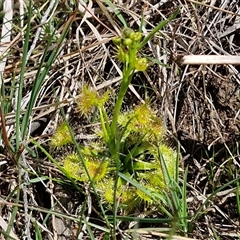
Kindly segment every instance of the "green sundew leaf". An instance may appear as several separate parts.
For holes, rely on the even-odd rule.
[[[54,147],[60,147],[73,142],[70,132],[66,123],[67,122],[63,122],[57,129],[56,131],[50,139],[51,140],[50,145]]]
[[[142,161],[136,161],[138,162],[134,162],[133,165],[133,169],[137,171],[142,170],[152,170],[160,168],[158,167],[160,166],[155,163],[151,163]]]
[[[147,44],[149,40],[151,40],[155,34],[165,26],[172,20],[175,19],[179,12],[179,9],[178,9],[166,20],[164,20],[159,23],[143,40],[139,45],[138,49],[140,49],[145,45]]]
[[[80,160],[77,154],[69,154],[64,160],[64,169],[68,172],[71,177],[77,180],[85,182],[89,180],[89,177],[90,176],[93,181],[96,182],[100,180],[105,177],[106,174],[108,169],[108,161],[102,161],[102,162],[89,159],[85,160],[85,165],[89,174],[89,176],[82,165]]]
[[[86,160],[86,166],[91,177],[94,182],[96,182],[104,178],[107,173],[108,167],[108,161],[102,161]],[[88,180],[88,176],[86,174],[86,180]]]
[[[142,179],[144,183],[145,181],[146,183],[144,184],[146,184],[156,189],[160,192],[164,191],[166,189],[166,185],[164,179],[162,175],[162,171],[159,165],[158,168],[153,171],[154,170],[147,172],[143,172],[139,174],[139,179]],[[155,165],[156,167],[156,164]]]
[[[82,90],[81,93],[80,97],[78,99],[78,104],[79,108],[82,113],[87,114],[94,108],[92,107],[96,107],[98,103],[98,95],[96,91],[92,89],[87,85],[84,85]]]
[[[68,154],[64,160],[63,166],[64,168],[68,173],[71,177],[77,180],[82,181],[86,180],[87,179],[83,179],[82,175],[84,171],[83,167],[81,165],[80,160],[77,154]]]
[[[157,153],[151,152],[157,157],[155,158],[160,159],[160,163],[163,169],[163,175],[166,180],[167,184],[175,177],[174,174],[176,172],[175,169],[176,165],[177,153],[170,147],[164,144],[161,144],[157,149]]]

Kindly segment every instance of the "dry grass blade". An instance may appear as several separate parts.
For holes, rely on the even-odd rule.
[[[193,239],[197,240],[197,238],[190,238],[181,236],[173,235],[168,234],[163,232],[159,232],[162,230],[154,230],[154,228],[150,230],[142,228],[138,229],[136,229],[130,230],[135,233],[133,234],[139,235],[140,239],[150,239],[150,236],[152,237],[161,237],[173,240],[193,240]],[[145,237],[148,236],[149,236],[149,237]]]
[[[0,216],[0,226],[2,229],[2,230],[6,232],[8,227],[8,225],[4,219],[3,220],[2,216]],[[14,239],[17,240],[19,240],[18,236],[11,230],[9,236]]]
[[[186,0],[186,1],[200,5],[208,8],[222,12],[233,15],[238,16],[240,16],[240,15],[233,12],[234,11],[230,11],[217,7],[216,7],[212,5],[207,4],[199,1],[191,0]]]
[[[13,14],[13,10],[12,1],[4,1],[3,10],[3,14],[4,14],[0,41],[0,58],[2,58],[0,62],[0,89],[1,89],[3,81],[2,78],[2,74],[4,71],[7,59],[7,55],[10,41],[11,41],[12,22]],[[5,53],[5,57],[4,55]]]
[[[6,129],[5,117],[2,111],[1,106],[0,107],[0,119],[2,120],[0,120],[2,132],[2,138],[7,149],[9,155],[15,166],[16,165],[17,167],[17,163],[15,158],[14,157],[10,144]]]

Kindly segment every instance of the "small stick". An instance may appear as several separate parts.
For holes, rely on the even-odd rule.
[[[7,134],[5,121],[5,117],[2,111],[1,106],[0,108],[0,119],[1,117],[0,123],[1,121],[2,137],[4,142],[7,150],[9,154],[11,159],[16,166],[17,164],[17,163],[15,159],[12,151],[10,145],[9,140]]]
[[[178,58],[176,62],[181,65],[218,65],[223,64],[240,65],[240,56],[226,55],[185,55],[187,56],[182,56]]]

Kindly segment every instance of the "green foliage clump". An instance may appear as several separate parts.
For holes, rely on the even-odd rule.
[[[170,176],[173,177],[176,158],[176,152],[170,147],[163,143],[163,137],[165,133],[165,128],[160,118],[154,112],[147,103],[138,106],[131,111],[124,113],[119,116],[118,127],[122,134],[121,140],[119,144],[122,145],[120,155],[120,159],[121,163],[119,171],[125,174],[152,192],[162,193],[167,190],[164,176],[158,154],[158,149],[163,156],[169,172]],[[98,139],[94,141],[90,142],[88,146],[81,146],[81,152],[83,156],[84,162],[82,162],[78,155],[74,153],[68,154],[63,161],[64,168],[69,174],[73,178],[79,181],[88,182],[89,180],[88,174],[106,203],[110,204],[114,204],[114,180],[118,170],[115,162],[102,137],[104,134],[98,131]],[[118,179],[116,194],[116,200],[119,201],[119,207],[130,211],[142,201],[150,204],[154,204],[154,199],[143,191],[121,179]],[[51,145],[61,146],[56,140],[56,136],[59,130],[58,129],[51,141]],[[64,142],[69,144],[69,141]]]
[[[117,56],[123,63],[123,77],[113,114],[107,113],[105,105],[108,100],[110,95],[108,91],[101,96],[95,91],[88,86],[83,86],[79,99],[78,98],[79,113],[90,115],[93,109],[98,110],[101,129],[96,132],[98,137],[93,141],[89,141],[88,146],[80,146],[81,152],[81,157],[74,153],[68,154],[63,161],[64,168],[72,178],[84,182],[91,181],[98,191],[103,200],[109,205],[113,204],[129,211],[133,210],[140,202],[144,202],[150,205],[159,204],[163,198],[164,194],[168,192],[168,187],[165,175],[167,170],[168,177],[173,178],[174,176],[177,155],[175,151],[164,142],[165,128],[161,119],[150,106],[149,102],[144,103],[125,113],[121,113],[121,107],[125,94],[133,76],[136,71],[146,71],[148,64],[147,59],[139,57],[139,51],[145,41],[142,34],[128,28],[123,30],[122,36],[112,40],[117,47]],[[58,147],[68,143],[72,143],[70,139],[64,141],[60,140],[59,128],[50,143]],[[68,134],[64,124],[60,129],[64,129],[65,139]],[[160,155],[164,158],[165,165],[163,167]]]

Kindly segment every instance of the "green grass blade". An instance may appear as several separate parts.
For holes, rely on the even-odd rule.
[[[139,189],[145,194],[155,201],[156,201],[156,202],[160,200],[161,201],[165,204],[166,204],[166,201],[161,194],[148,190],[147,188],[141,185],[132,179],[130,178],[126,175],[120,172],[118,174],[119,178],[120,177],[134,186]]]
[[[184,233],[188,233],[188,219],[187,202],[187,182],[188,170],[188,166],[185,170],[183,181],[182,194],[182,216],[180,216],[182,220],[183,224],[183,227]]]
[[[28,13],[27,18],[28,16],[25,38],[23,49],[23,54],[21,68],[19,83],[18,90],[17,102],[16,117],[16,148],[15,152],[17,152],[20,146],[20,143],[22,139],[23,141],[23,136],[20,136],[21,132],[20,120],[21,118],[21,110],[22,96],[24,81],[25,70],[27,62],[27,56],[29,45],[30,35],[31,27],[32,7],[32,0],[29,1],[28,9]]]
[[[125,28],[129,27],[128,26],[127,22],[126,21],[119,10],[118,10],[114,4],[109,0],[105,0],[105,1],[108,5],[113,11],[122,23]]]
[[[227,187],[231,185],[240,181],[240,177],[232,180],[220,187],[208,196],[206,199],[195,214],[192,219],[192,223],[193,222],[197,221],[202,214],[204,214],[204,213],[203,209],[206,204],[219,192],[220,192],[226,188]]]
[[[178,9],[166,20],[164,20],[159,23],[143,40],[139,46],[139,50],[140,49],[144,46],[152,39],[155,34],[165,26],[171,21],[176,18],[177,15],[179,11],[179,9]]]
[[[38,78],[35,79],[33,87],[32,92],[28,106],[22,122],[22,132],[23,140],[26,136],[28,124],[29,119],[33,108],[35,103],[38,96],[39,91],[45,80],[46,76],[48,73],[53,63],[56,58],[61,46],[64,41],[70,27],[72,23],[75,18],[75,14],[77,13],[74,13],[69,19],[66,23],[62,33],[56,45],[56,47],[52,52],[47,62],[45,67],[41,73],[39,74]],[[53,39],[53,34],[52,37]]]
[[[1,229],[0,228],[0,233],[5,237],[6,237],[7,240],[16,240],[16,238],[12,237]],[[2,239],[4,239],[3,237]]]
[[[18,209],[18,205],[20,198],[20,191],[21,190],[17,189],[17,195],[15,201],[16,205],[13,208],[9,222],[8,227],[6,233],[8,235],[10,235],[10,233],[13,227],[14,223],[16,219]]]
[[[88,234],[88,236],[91,240],[95,240],[95,237],[93,231],[91,230],[91,226],[87,223],[89,222],[86,222],[86,226]]]
[[[236,198],[237,206],[239,221],[240,219],[240,183],[238,182],[236,182],[236,186],[237,184],[236,189]]]
[[[123,221],[130,222],[135,221],[141,223],[155,224],[156,222],[156,224],[163,223],[169,223],[173,220],[171,218],[167,219],[169,218],[144,218],[138,217],[122,216],[117,216],[117,219]],[[113,219],[113,216],[110,215],[108,216],[109,220]]]
[[[38,225],[36,221],[33,222],[33,223],[35,231],[35,239],[38,240],[42,240],[42,237],[41,232]]]

